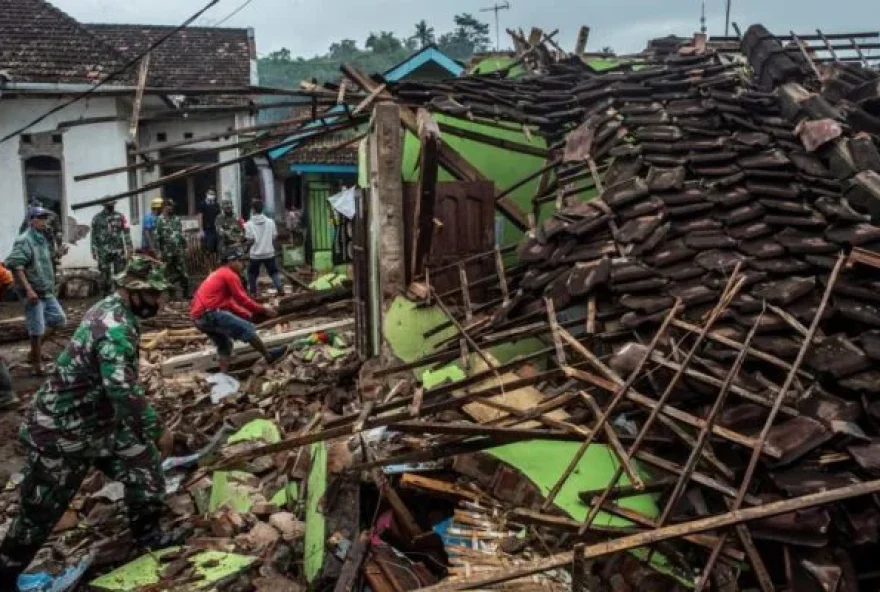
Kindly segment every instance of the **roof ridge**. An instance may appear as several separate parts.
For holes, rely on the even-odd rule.
[[[81,24],[87,28],[127,28],[174,29],[179,27],[179,25],[146,24],[142,23],[97,23],[89,22]],[[251,29],[247,27],[226,27],[204,26],[186,26],[185,31],[221,31],[228,32],[232,31],[241,32],[246,32]]]

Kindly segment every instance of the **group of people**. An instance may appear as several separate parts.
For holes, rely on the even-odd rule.
[[[145,250],[133,254],[128,223],[110,202],[94,220],[92,248],[111,293],[88,310],[41,387],[35,394],[19,436],[28,453],[20,490],[20,509],[0,547],[0,590],[16,590],[17,581],[49,536],[92,467],[124,485],[131,533],[137,545],[146,551],[181,543],[187,532],[163,530],[159,523],[165,509],[162,458],[172,453],[175,440],[147,398],[139,377],[140,320],[155,317],[173,284],[170,277],[184,273],[180,224],[170,204],[153,202],[153,219],[145,222]],[[244,226],[235,218],[231,203],[224,202],[214,224],[222,264],[195,290],[190,307],[191,321],[216,344],[220,371],[228,371],[235,341],[247,342],[271,364],[283,355],[283,349],[269,350],[262,341],[252,320],[254,316],[277,317],[277,309],[257,302],[246,293],[241,276],[247,266],[251,293],[256,292],[256,272],[265,265],[279,287],[272,243],[276,235],[274,221],[263,215],[261,203],[253,204],[254,215]],[[15,283],[26,298],[26,317],[32,341],[32,361],[40,369],[39,344],[49,331],[65,326],[66,318],[55,294],[55,271],[47,228],[53,213],[38,206],[29,210],[29,227],[16,241],[5,268],[0,267],[0,291]],[[10,377],[0,370],[0,409],[6,392],[12,393]]]

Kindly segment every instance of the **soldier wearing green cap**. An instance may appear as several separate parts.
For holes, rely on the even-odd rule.
[[[163,263],[142,255],[134,255],[124,272],[115,277],[116,291],[95,305],[87,312],[47,380],[36,394],[19,436],[27,451],[27,461],[20,489],[20,510],[0,548],[0,590],[14,590],[18,577],[27,567],[50,534],[92,467],[102,470],[109,479],[124,483],[131,531],[136,542],[143,548],[154,549],[173,543],[174,537],[163,532],[158,523],[163,511],[164,483],[160,457],[171,453],[174,438],[163,427],[159,416],[146,397],[138,376],[140,330],[138,320],[156,316],[167,285]]]

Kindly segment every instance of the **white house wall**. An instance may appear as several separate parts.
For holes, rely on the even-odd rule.
[[[62,134],[64,195],[68,216],[73,216],[82,224],[90,224],[92,218],[100,209],[96,207],[73,211],[70,206],[111,194],[125,191],[129,188],[127,174],[115,175],[79,182],[72,180],[75,176],[99,170],[123,166],[126,162],[125,143],[128,122],[118,121],[75,126],[58,131],[57,124],[85,118],[117,116],[117,104],[114,98],[93,98],[87,101],[81,101],[54,114],[30,129],[30,133],[53,132]],[[21,141],[19,137],[0,144],[0,185],[2,192],[0,203],[0,258],[5,258],[9,253],[25,214],[26,197],[22,162],[19,151]],[[56,100],[0,98],[0,136],[4,136],[36,118],[58,104]],[[62,261],[63,267],[92,267],[96,265],[90,254],[89,236],[72,246]],[[117,205],[120,212],[130,215],[127,200],[123,200]]]
[[[54,132],[62,134],[64,198],[68,216],[74,216],[80,224],[90,224],[100,205],[74,211],[71,205],[130,190],[127,172],[78,182],[74,181],[74,176],[127,165],[126,147],[129,115],[127,105],[112,98],[92,98],[66,108],[31,128],[28,133]],[[0,145],[0,261],[8,255],[24,218],[26,201],[23,165],[19,151],[21,139],[17,137]],[[192,119],[142,124],[140,137],[141,149],[162,149],[155,134],[166,133],[166,144],[183,140],[186,133],[192,133],[194,137],[213,134],[237,127],[252,125],[251,116],[230,116],[209,120]],[[59,104],[54,99],[0,98],[0,137],[12,132]],[[219,170],[221,198],[231,198],[240,212],[240,166],[236,164]],[[90,253],[90,237],[88,236],[71,246],[61,265],[66,268],[89,268],[97,266]],[[109,116],[119,117],[117,121],[80,125],[58,130],[58,123]],[[220,146],[237,142],[238,138],[233,136],[216,142],[205,142],[186,146],[188,150]],[[138,186],[158,179],[159,171],[157,166],[153,171],[138,172]],[[142,216],[150,199],[162,195],[159,189],[134,198],[140,201]],[[131,199],[120,199],[116,208],[131,220]],[[220,160],[236,159],[241,153],[238,148],[219,152]],[[132,225],[132,237],[136,248],[140,246],[141,226]]]
[[[250,118],[242,118],[230,115],[227,117],[208,120],[193,118],[182,120],[146,123],[142,126],[139,140],[141,150],[154,150],[152,156],[157,157],[163,146],[185,140],[186,133],[195,137],[206,136],[222,132],[232,128],[250,125]],[[237,210],[240,211],[241,195],[240,164],[219,168],[219,190],[220,199],[232,199]],[[215,148],[239,142],[237,135],[217,141],[195,143],[180,147],[179,150],[195,150],[205,148]],[[155,181],[161,174],[158,166],[151,171],[143,171],[141,183],[145,184]],[[235,159],[241,154],[238,148],[218,152],[220,161]],[[157,189],[142,195],[142,213],[151,199],[162,196],[161,190]],[[161,133],[165,133],[165,142],[159,142],[156,137]]]

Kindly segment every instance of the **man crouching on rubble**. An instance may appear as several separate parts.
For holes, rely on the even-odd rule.
[[[131,531],[136,543],[145,549],[157,549],[179,542],[161,530],[159,523],[163,510],[164,483],[160,454],[170,454],[173,436],[163,429],[160,419],[138,382],[139,358],[139,320],[155,316],[168,286],[162,263],[137,254],[130,261],[125,271],[115,277],[117,291],[96,304],[87,312],[46,382],[36,394],[20,435],[28,453],[20,495],[20,510],[0,548],[0,591],[17,590],[17,578],[28,566],[68,507],[91,468],[96,467],[109,478],[124,484]]]
[[[244,268],[246,255],[241,247],[230,247],[223,255],[223,265],[206,278],[196,292],[191,303],[190,316],[197,328],[211,339],[216,344],[220,371],[224,373],[228,372],[234,339],[248,343],[271,364],[283,353],[279,350],[269,351],[258,335],[255,326],[249,320],[253,314],[262,313],[270,317],[277,317],[277,311],[271,307],[261,305],[250,298],[245,291],[240,275]]]

